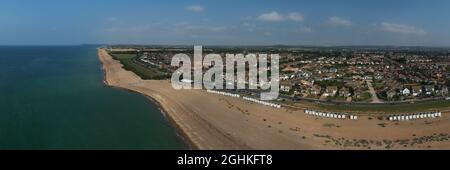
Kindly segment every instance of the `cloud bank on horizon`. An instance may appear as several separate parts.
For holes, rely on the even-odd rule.
[[[172,44],[229,45],[267,45],[276,44],[299,45],[412,45],[435,46],[450,46],[450,23],[446,22],[450,15],[450,1],[433,0],[429,1],[415,0],[404,0],[390,1],[386,0],[368,1],[349,0],[345,1],[322,0],[314,1],[310,0],[298,1],[293,0],[271,1],[264,1],[250,0],[241,2],[220,0],[214,1],[199,0],[173,1],[158,0],[154,1],[134,0],[133,3],[116,0],[106,1],[72,1],[68,2],[52,0],[44,0],[37,3],[31,0],[15,1],[0,1],[0,44],[69,44],[92,43]]]

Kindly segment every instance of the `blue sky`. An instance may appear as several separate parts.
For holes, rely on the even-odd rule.
[[[248,0],[244,1],[230,0],[195,1],[191,0],[129,0],[125,1],[121,0],[1,0],[0,5],[0,45],[59,45],[89,43],[105,43],[112,44],[123,43],[146,44],[253,45],[285,44],[290,45],[402,45],[437,46],[450,46],[450,1],[444,0],[309,0]]]

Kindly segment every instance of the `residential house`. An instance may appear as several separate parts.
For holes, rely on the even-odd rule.
[[[386,92],[387,96],[387,97],[389,100],[393,99],[396,94],[397,96],[397,90],[393,89],[391,89]]]
[[[310,94],[317,95],[319,95],[321,92],[321,86],[317,85],[314,85],[311,89]]]
[[[441,92],[442,95],[445,96],[449,95],[449,88],[447,86],[443,86]]]
[[[434,93],[435,91],[435,86],[433,85],[426,85],[428,86],[424,86],[425,93],[428,95],[430,95]]]
[[[419,96],[422,92],[422,87],[420,86],[412,86],[411,90],[412,88],[412,95],[415,96]]]
[[[325,91],[324,96],[335,96],[338,90],[337,86],[328,86]]]
[[[289,92],[292,88],[292,83],[288,81],[284,81],[280,82],[280,90],[284,92]]]
[[[408,96],[412,93],[411,92],[408,88],[404,88],[402,91],[402,95],[407,96]]]
[[[348,88],[344,87],[342,87],[339,91],[339,96],[343,97],[347,97],[351,96],[350,90]]]

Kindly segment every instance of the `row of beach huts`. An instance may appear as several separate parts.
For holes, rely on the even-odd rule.
[[[267,106],[277,108],[281,108],[281,106],[280,104],[272,103],[255,99],[253,98],[247,97],[243,97],[243,99],[249,101],[253,102]],[[212,90],[207,90],[208,93],[212,93],[221,95],[233,97],[238,98],[242,97],[238,94],[236,94],[224,92]]]
[[[358,118],[359,117],[355,115],[351,115],[347,113],[331,112],[326,112],[318,111],[314,110],[306,109],[304,111],[305,114],[320,117],[332,118],[337,119],[348,119],[346,118],[353,120],[357,120]]]
[[[424,113],[407,114],[397,115],[393,115],[388,118],[391,121],[406,121],[420,119],[437,118],[441,117],[442,115],[442,113],[440,112],[426,112]]]
[[[208,93],[212,93],[222,95],[233,97],[238,98],[240,98],[240,95],[238,94],[236,94],[224,92],[212,90],[207,90]]]
[[[244,100],[250,101],[260,104],[267,106],[273,107],[276,108],[281,108],[281,105],[279,104],[267,102],[259,100],[252,98],[247,97],[243,97]]]

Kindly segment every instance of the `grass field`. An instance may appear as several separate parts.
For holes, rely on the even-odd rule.
[[[159,80],[168,78],[170,77],[166,74],[162,73],[155,69],[147,68],[133,62],[133,58],[135,57],[135,54],[114,54],[113,52],[112,57],[116,60],[118,60],[124,65],[123,68],[129,71],[131,71],[135,73],[143,79],[147,80],[151,80],[151,79],[155,80]]]

